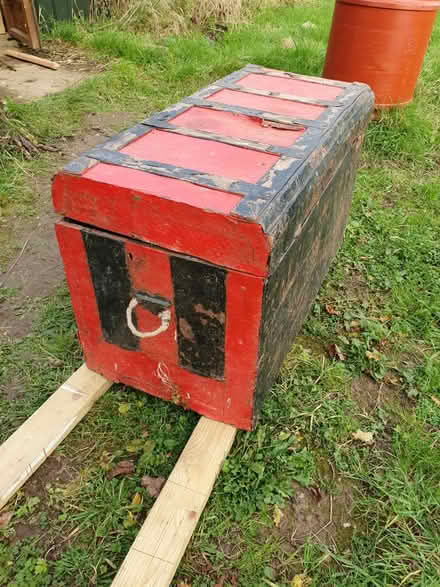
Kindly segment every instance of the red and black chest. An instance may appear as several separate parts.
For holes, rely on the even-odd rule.
[[[209,417],[247,429],[252,428],[264,390],[269,388],[278,374],[283,359],[306,316],[341,241],[350,205],[361,140],[373,107],[373,95],[367,86],[305,77],[250,65],[85,153],[56,176],[53,185],[54,207],[65,218],[57,223],[56,230],[86,364],[104,376],[180,404]]]

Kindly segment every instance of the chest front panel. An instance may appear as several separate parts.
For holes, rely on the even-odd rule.
[[[113,380],[122,382],[213,417],[241,427],[249,427],[252,415],[263,285],[264,279],[218,267],[196,259],[180,255],[130,239],[110,234],[70,222],[62,221],[57,224],[57,236],[65,268],[82,345],[88,366]]]

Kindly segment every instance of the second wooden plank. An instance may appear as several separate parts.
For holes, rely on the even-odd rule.
[[[120,569],[111,587],[168,587],[171,582],[208,499],[223,462],[231,449],[236,433],[234,427],[202,417],[195,429],[162,491],[156,501]]]

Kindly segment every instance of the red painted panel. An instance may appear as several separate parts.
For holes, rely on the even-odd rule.
[[[262,300],[264,283],[263,279],[235,272],[230,272],[227,277],[227,304],[226,355],[225,360],[227,389],[224,416],[224,421],[232,423],[238,427],[249,429],[252,425],[253,404],[258,360],[259,331],[261,322]]]
[[[150,357],[144,353],[127,351],[116,346],[103,342],[93,347],[85,341],[84,348],[86,363],[89,368],[103,375],[110,380],[117,381],[146,392],[152,395],[178,404],[185,408],[193,410],[198,413],[217,420],[223,421],[224,389],[225,383],[209,379],[187,372],[180,368]]]
[[[241,196],[204,187],[172,178],[168,178],[137,170],[105,164],[97,164],[85,172],[83,176],[93,180],[142,192],[209,210],[227,214],[231,212],[241,199]]]
[[[242,221],[237,217],[228,217],[148,194],[112,185],[110,175],[107,183],[92,181],[85,177],[62,174],[56,176],[53,186],[53,199],[55,210],[63,216],[107,230],[153,243],[161,247],[204,259],[215,264],[258,275],[266,275],[268,257],[272,246],[258,224]],[[135,170],[123,169],[129,176]]]
[[[219,381],[186,371],[177,364],[174,317],[168,330],[151,340],[152,344],[146,340],[142,341],[139,350],[126,350],[103,341],[98,312],[80,226],[62,221],[57,224],[56,230],[61,252],[65,265],[66,275],[86,362],[89,368],[116,382],[121,382],[166,400],[176,402],[203,415],[217,419],[245,429],[250,429],[252,425],[252,408],[258,357],[258,335],[261,317],[263,279],[237,272],[230,272],[227,277],[226,337],[225,360],[225,382]],[[168,254],[145,245],[133,242],[128,239],[122,239],[125,243],[131,280],[134,289],[146,290],[150,289],[173,300]],[[137,311],[138,327],[141,330],[156,326],[153,316]]]
[[[64,265],[67,283],[71,294],[71,299],[80,338],[82,344],[86,343],[93,348],[103,340],[95,296],[81,232],[77,228],[73,228],[67,223],[60,221],[55,226],[59,249]]]
[[[317,119],[327,107],[307,104],[277,98],[261,96],[232,90],[225,89],[217,92],[211,95],[208,100],[224,104],[240,106],[278,114],[313,120]]]
[[[171,123],[185,128],[206,131],[230,137],[237,138],[279,146],[290,146],[304,134],[304,131],[297,131],[283,130],[271,127],[267,122],[265,127],[260,118],[243,115],[235,113],[196,107],[192,107],[187,110],[170,121]]]
[[[144,244],[128,239],[121,238],[125,244],[126,257],[132,286],[134,290],[164,297],[173,303],[174,294],[170,269],[169,256],[165,251],[149,247]],[[140,339],[140,350],[153,358],[177,365],[177,347],[175,338],[176,320],[173,304],[170,308],[171,314],[171,320],[168,329],[156,337]],[[160,318],[138,305],[134,311],[137,321],[137,329],[142,332],[150,332],[156,330],[161,324]]]
[[[264,90],[293,95],[312,99],[313,98],[328,100],[332,100],[344,92],[344,88],[309,82],[297,79],[259,74],[248,74],[236,83],[239,85],[248,88]]]
[[[121,150],[122,153],[133,155],[140,158],[201,171],[223,177],[251,182],[257,182],[279,160],[279,156],[250,150],[221,143],[214,141],[173,134],[165,131],[154,130],[148,134],[137,139]]]

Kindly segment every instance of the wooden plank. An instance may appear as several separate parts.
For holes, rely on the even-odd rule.
[[[11,57],[24,61],[30,62],[50,69],[56,70],[61,66],[57,63],[52,61],[19,51],[7,49],[4,54]]]
[[[33,0],[21,0],[23,4],[23,9],[25,16],[27,27],[27,32],[29,37],[30,45],[33,49],[39,49],[41,48],[39,27],[34,7]]]
[[[0,34],[5,34],[6,32],[6,30],[3,17],[1,10],[1,6],[0,8]]]
[[[88,412],[93,405],[111,385],[111,382],[89,369],[84,364],[9,438],[0,447],[0,510],[7,502],[48,457],[69,433]]]
[[[232,446],[237,431],[234,427],[202,417],[195,429],[163,489],[156,501],[113,582],[111,587],[168,587],[171,582],[203,510],[208,500],[221,467]]]

